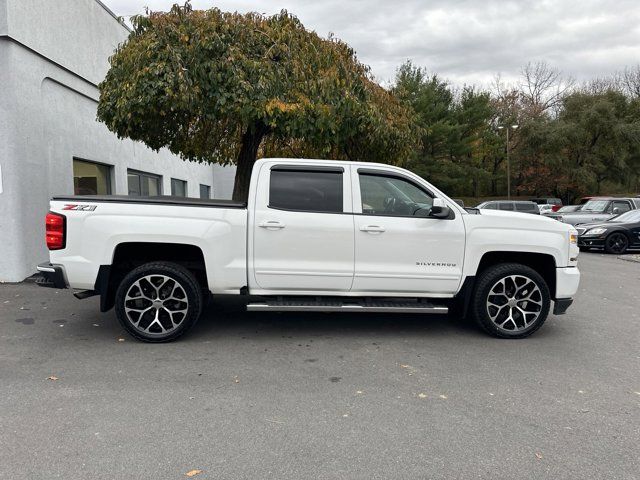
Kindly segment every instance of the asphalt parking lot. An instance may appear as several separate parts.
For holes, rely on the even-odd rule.
[[[539,332],[527,340],[511,341],[492,339],[472,326],[455,319],[406,315],[266,314],[240,312],[227,305],[210,307],[198,326],[178,343],[151,346],[133,340],[120,329],[113,312],[99,314],[96,298],[78,301],[69,292],[38,288],[34,284],[0,285],[0,479],[178,479],[195,470],[197,479],[288,479],[585,478],[638,479],[640,472],[640,264],[588,252],[580,257],[583,279],[577,300],[565,316],[551,317]]]

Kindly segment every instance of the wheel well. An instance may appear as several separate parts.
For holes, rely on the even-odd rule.
[[[541,275],[547,284],[552,298],[555,299],[556,285],[556,266],[554,256],[540,253],[524,252],[497,251],[485,253],[481,259],[476,276],[478,276],[489,267],[501,263],[518,263],[528,266],[533,269]]]
[[[96,283],[96,290],[101,294],[101,311],[106,311],[113,307],[116,289],[126,274],[139,265],[154,261],[165,261],[178,264],[189,270],[194,276],[204,291],[208,291],[208,284],[203,252],[199,247],[193,245],[168,243],[138,242],[118,244],[115,249],[111,266],[101,266]]]

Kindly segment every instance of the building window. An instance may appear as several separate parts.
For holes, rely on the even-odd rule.
[[[106,195],[111,194],[111,167],[107,165],[76,159],[73,159],[74,195]]]
[[[187,197],[187,182],[183,180],[172,178],[171,181],[171,196]]]
[[[278,209],[300,211],[331,213],[343,213],[343,171],[311,171],[303,170],[299,171],[286,169],[279,170],[272,167],[270,182],[269,207]]]
[[[149,173],[131,170],[128,170],[128,194],[135,196],[153,196],[160,195],[162,191],[161,186],[161,178],[160,176]]]
[[[200,198],[203,199],[210,199],[211,197],[211,187],[207,185],[201,184],[200,185]]]

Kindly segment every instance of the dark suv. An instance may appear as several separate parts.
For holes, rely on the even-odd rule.
[[[475,208],[484,209],[488,209],[508,211],[513,211],[523,213],[527,213],[539,215],[540,213],[538,206],[535,202],[528,201],[495,200],[483,202]]]

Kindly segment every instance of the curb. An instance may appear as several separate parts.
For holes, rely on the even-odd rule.
[[[624,261],[636,263],[640,263],[640,255],[636,254],[629,254],[631,255],[618,256],[617,258]]]

